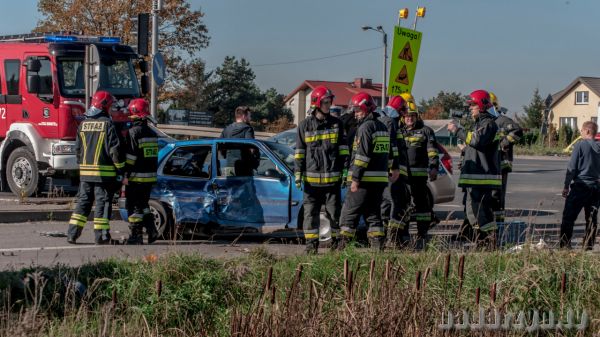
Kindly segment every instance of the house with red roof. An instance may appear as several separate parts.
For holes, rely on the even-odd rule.
[[[305,118],[310,107],[310,94],[315,87],[323,85],[330,89],[335,96],[333,105],[347,108],[352,96],[359,92],[363,91],[369,93],[374,99],[378,106],[381,104],[381,93],[382,85],[377,83],[373,83],[371,79],[361,78],[355,78],[353,82],[342,82],[326,81],[306,80],[284,98],[284,104],[291,110],[294,116],[294,124],[298,125]]]

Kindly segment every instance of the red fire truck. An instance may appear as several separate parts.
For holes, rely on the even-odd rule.
[[[16,36],[0,36],[0,172],[2,189],[8,188],[18,196],[30,196],[45,185],[46,178],[58,172],[70,175],[76,174],[78,167],[75,154],[75,137],[78,124],[82,119],[90,96],[98,89],[109,91],[117,98],[118,102],[111,113],[116,122],[127,120],[125,108],[130,99],[142,96],[147,90],[147,64],[143,61],[138,62],[142,73],[142,91],[136,76],[134,65],[140,58],[131,47],[121,44],[118,38],[89,36],[28,34]]]

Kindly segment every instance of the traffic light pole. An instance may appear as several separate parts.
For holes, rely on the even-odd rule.
[[[154,68],[154,59],[158,51],[158,14],[162,6],[162,0],[153,0],[152,17],[152,41],[151,45],[152,51],[152,65]],[[157,117],[157,101],[158,89],[153,73],[151,84],[151,100],[150,104],[151,110],[151,114],[154,120],[158,120]]]

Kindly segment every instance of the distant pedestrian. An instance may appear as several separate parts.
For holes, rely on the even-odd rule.
[[[238,150],[221,151],[222,156],[226,158],[226,166],[222,168],[223,171],[226,176],[247,176],[252,174],[246,171],[255,169],[259,163],[256,157],[259,155],[255,148],[251,146],[248,146]],[[246,106],[238,106],[235,110],[235,122],[225,127],[220,136],[220,138],[253,139],[255,138],[253,127],[250,124],[252,110]],[[236,162],[241,161],[245,161],[249,165],[244,165],[244,169],[241,169],[238,165],[238,172],[236,172]]]
[[[220,138],[240,138],[255,139],[254,130],[250,124],[251,118],[251,109],[246,106],[240,106],[235,109],[235,122],[227,126],[221,133]]]
[[[568,166],[562,194],[566,199],[562,219],[560,237],[560,247],[563,248],[571,249],[571,241],[573,233],[574,223],[578,216],[583,207],[586,215],[586,222],[584,242],[584,249],[591,250],[595,242],[597,226],[597,218],[598,208],[600,204],[600,143],[594,140],[598,129],[597,123],[588,121],[583,124],[580,132],[582,139],[575,144]]]

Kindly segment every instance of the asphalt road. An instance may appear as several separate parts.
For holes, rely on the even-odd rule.
[[[194,252],[206,257],[229,258],[248,254],[254,249],[263,246],[273,253],[279,255],[300,254],[304,248],[297,244],[281,244],[273,243],[265,245],[261,242],[192,241],[180,242],[170,242],[160,241],[153,245],[135,246],[118,245],[108,246],[94,246],[92,229],[87,226],[77,245],[68,245],[64,236],[60,236],[67,228],[66,222],[27,222],[25,223],[0,223],[0,270],[20,268],[29,266],[63,264],[74,266],[109,258],[126,258],[137,260],[173,252]],[[560,196],[568,158],[517,158],[514,172],[510,175],[506,206],[509,210],[509,219],[541,224],[551,224],[555,227],[560,221],[564,199]],[[445,214],[451,213],[460,219],[462,210],[462,192],[457,189],[455,201],[436,206],[436,211]],[[114,239],[125,239],[128,234],[127,224],[122,221],[114,221],[111,230]],[[10,193],[0,193],[0,207],[13,197]],[[453,177],[458,181],[458,172]],[[51,236],[58,233],[58,237]]]

